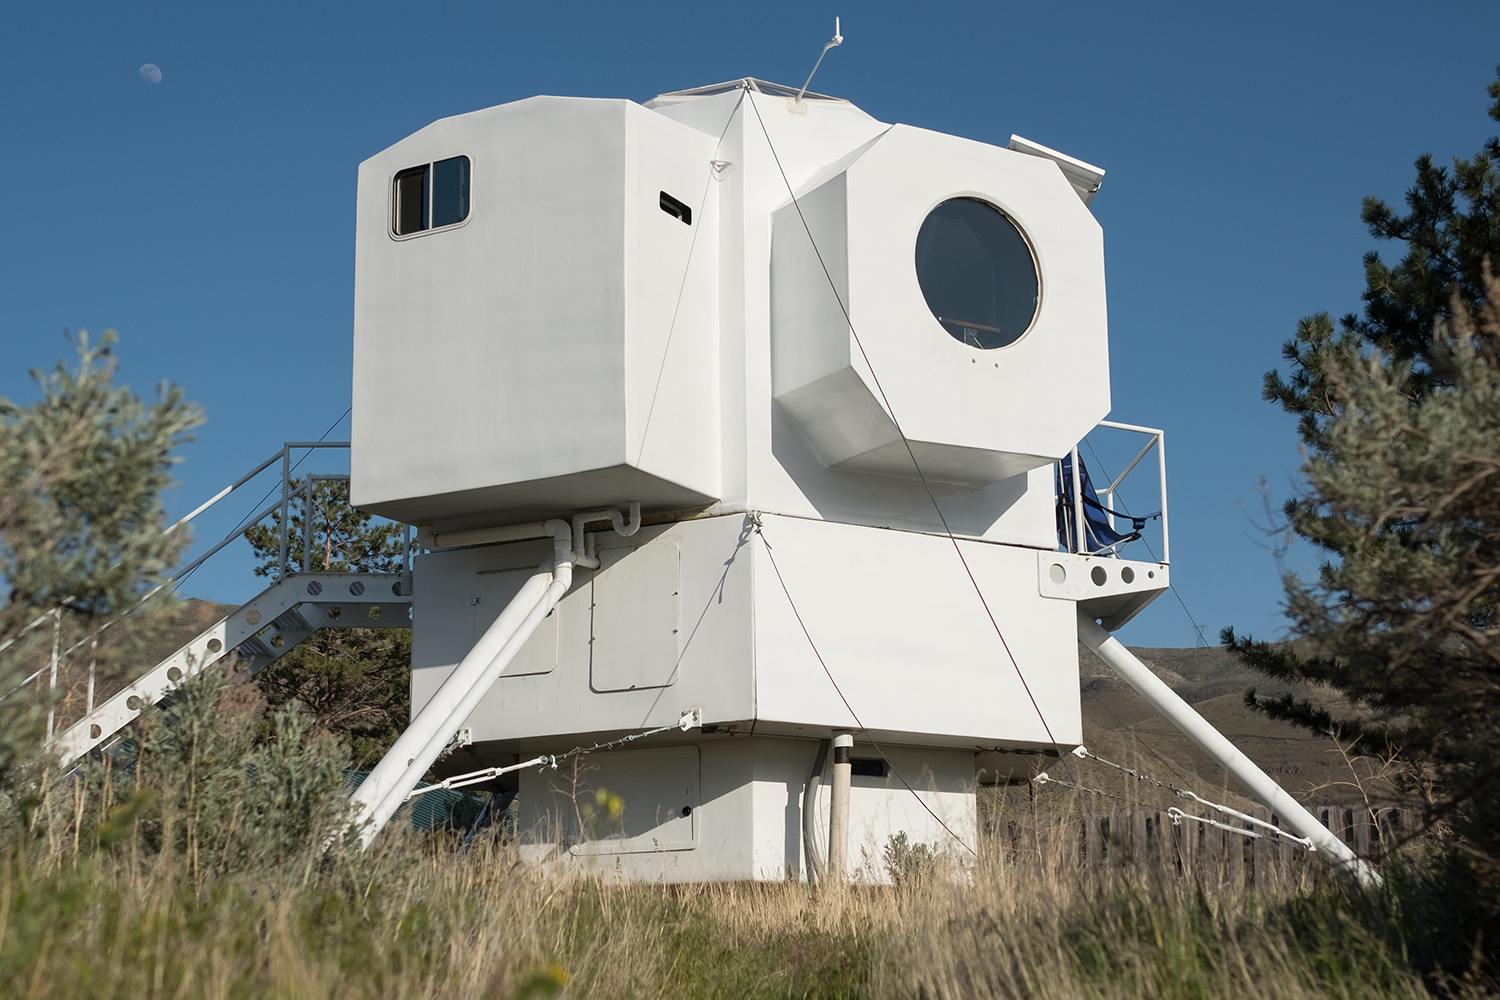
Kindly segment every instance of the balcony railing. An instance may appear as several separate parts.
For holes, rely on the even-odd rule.
[[[1075,444],[1068,459],[1054,465],[1058,507],[1059,547],[1074,553],[1118,557],[1131,542],[1140,538],[1141,522],[1160,517],[1161,551],[1158,562],[1170,563],[1166,466],[1164,435],[1162,430],[1111,421],[1101,421],[1097,427],[1146,436],[1146,442],[1118,475],[1102,488],[1092,487],[1086,465]],[[1156,452],[1159,510],[1145,516],[1118,509],[1120,486],[1152,451]],[[1131,519],[1133,529],[1127,533],[1119,522],[1122,518]]]

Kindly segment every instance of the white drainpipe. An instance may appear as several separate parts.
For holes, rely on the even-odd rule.
[[[831,743],[829,740],[820,740],[812,768],[803,794],[801,814],[804,852],[808,866],[807,881],[822,883],[827,881],[827,869],[817,847],[815,832],[816,807],[818,792]]]
[[[628,524],[619,509],[611,508],[575,514],[572,519],[572,546],[576,564],[584,568],[597,569],[601,564],[593,552],[593,545],[586,542],[584,528],[588,523],[609,520],[617,534],[628,537],[636,533],[641,525],[640,502],[630,502],[629,507],[629,519]]]
[[[431,550],[507,543],[547,537],[550,533],[546,522],[524,523],[435,534],[430,527],[419,528],[418,539],[421,544]],[[573,552],[583,558],[574,560],[576,565],[586,568],[598,568],[598,563],[586,547],[584,528],[589,523],[609,520],[617,534],[627,537],[636,533],[641,525],[640,502],[630,502],[628,520],[618,509],[610,508],[576,514],[572,517]]]
[[[1307,839],[1337,867],[1353,875],[1362,886],[1370,887],[1380,884],[1380,877],[1374,870],[1246,756],[1107,631],[1081,610],[1078,617],[1078,637],[1152,705],[1219,764],[1249,789],[1252,795],[1275,813],[1300,836]]]
[[[358,828],[362,846],[367,848],[402,804],[530,636],[567,591],[571,583],[575,557],[571,549],[572,527],[567,521],[556,519],[545,522],[545,528],[554,540],[554,556],[541,565],[419,713],[412,719],[411,724],[351,797],[355,812],[351,821]]]

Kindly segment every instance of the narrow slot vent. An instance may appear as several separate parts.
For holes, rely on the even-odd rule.
[[[685,224],[690,226],[692,222],[692,211],[689,206],[662,190],[659,202],[662,211],[676,218]]]

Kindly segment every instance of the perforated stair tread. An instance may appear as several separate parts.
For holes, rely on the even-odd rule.
[[[52,748],[68,763],[107,744],[147,708],[167,698],[183,679],[213,665],[225,663],[231,651],[240,677],[250,677],[286,654],[320,628],[409,628],[410,578],[384,574],[303,573],[278,580],[240,608],[214,623],[53,739]],[[352,606],[363,606],[357,595],[370,594],[368,613],[332,616],[318,596],[353,595]],[[307,604],[307,615],[299,606]]]

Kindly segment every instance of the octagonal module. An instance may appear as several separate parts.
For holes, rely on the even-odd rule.
[[[356,245],[352,497],[360,509],[441,530],[520,521],[634,498],[649,511],[704,507],[720,490],[718,409],[717,268],[716,188],[708,186],[714,139],[629,101],[541,97],[439,120],[360,164]]]
[[[1102,230],[1064,174],[1048,159],[898,124],[822,173],[772,218],[772,344],[774,397],[820,460],[831,469],[917,478],[902,430],[926,478],[978,488],[1058,460],[1108,413],[1110,402]]]

